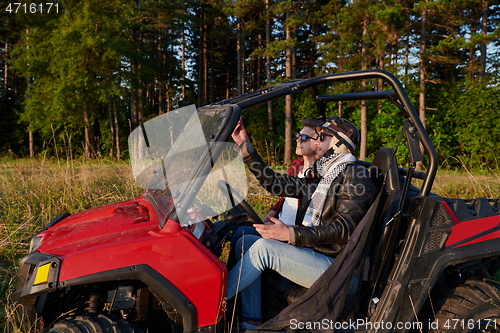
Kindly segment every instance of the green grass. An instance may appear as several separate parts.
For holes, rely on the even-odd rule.
[[[130,199],[140,195],[143,191],[134,184],[129,166],[126,162],[92,161],[65,161],[41,159],[37,160],[22,159],[18,160],[0,159],[0,310],[0,332],[19,332],[8,317],[9,311],[8,299],[15,286],[15,276],[18,262],[27,252],[31,237],[54,217],[65,212],[73,213],[106,204]],[[441,171],[437,177],[433,192],[446,197],[472,198],[479,197],[500,198],[500,174],[491,172],[485,172],[474,174],[464,171]],[[262,217],[277,198],[263,190],[254,178],[250,177],[247,201]]]

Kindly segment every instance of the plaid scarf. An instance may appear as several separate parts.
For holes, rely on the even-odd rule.
[[[322,220],[321,217],[325,201],[329,190],[333,181],[346,169],[347,165],[355,161],[355,157],[350,153],[346,153],[336,154],[330,151],[329,151],[317,161],[317,169],[320,176],[322,177],[315,191],[312,196],[309,206],[308,211],[312,210],[313,217],[312,221],[314,226],[320,225]]]

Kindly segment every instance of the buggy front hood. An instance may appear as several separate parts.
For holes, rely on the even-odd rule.
[[[114,246],[124,243],[129,243],[132,239],[137,240],[148,236],[149,232],[158,229],[157,223],[154,213],[150,219],[151,210],[142,198],[138,199],[106,205],[74,214],[67,217],[58,223],[37,235],[43,239],[38,251],[56,256],[62,258],[69,254],[74,255],[81,252],[95,251],[99,248]]]

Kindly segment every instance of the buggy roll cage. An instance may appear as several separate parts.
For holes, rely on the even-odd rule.
[[[293,94],[311,87],[319,113],[324,113],[325,102],[332,101],[370,100],[377,99],[389,99],[408,115],[412,122],[419,136],[420,141],[429,157],[429,163],[427,173],[418,173],[423,180],[420,195],[424,197],[429,195],[437,172],[438,160],[436,151],[406,92],[403,87],[402,83],[392,74],[383,70],[361,70],[363,71],[329,74],[308,79],[290,81],[248,93],[216,103],[216,105],[235,104],[239,106],[243,111],[256,106],[290,94]],[[392,87],[394,90],[389,90],[362,92],[327,95],[319,95],[318,86],[339,82],[365,80],[368,79],[381,79]]]

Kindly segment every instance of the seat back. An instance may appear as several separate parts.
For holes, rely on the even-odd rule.
[[[369,285],[374,288],[373,292],[377,294],[378,290],[382,290],[385,285],[385,281],[393,262],[395,238],[398,232],[398,227],[391,221],[398,211],[400,201],[402,198],[402,178],[399,174],[398,166],[395,158],[395,154],[393,148],[383,147],[376,154],[370,168],[370,176],[376,185],[382,193],[381,211],[378,215],[379,219],[376,223],[376,227],[372,241],[372,248],[371,265],[369,280]]]
[[[388,191],[401,190],[401,184],[396,160],[394,156],[394,150],[388,147],[384,147],[379,149],[375,155],[372,164],[370,168],[370,176],[379,190],[380,190],[383,184],[384,176],[386,179],[385,190]]]

